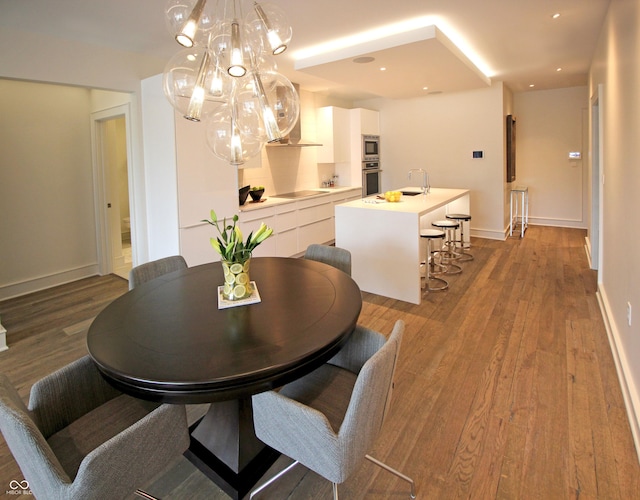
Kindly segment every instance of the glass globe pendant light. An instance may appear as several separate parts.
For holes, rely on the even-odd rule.
[[[165,10],[165,15],[168,28],[175,39],[181,46],[188,48],[192,47],[206,37],[213,24],[214,16],[207,4],[207,0],[169,0]]]
[[[278,55],[285,51],[292,38],[292,28],[288,23],[284,12],[281,8],[273,4],[265,3],[260,4],[255,1],[253,8],[247,15],[247,23],[251,24],[253,29],[257,31],[260,35],[264,37],[273,55]]]
[[[277,72],[273,57],[283,52],[290,41],[292,31],[282,10],[274,5],[251,1],[248,9],[242,9],[242,3],[249,0],[216,0],[214,9],[212,0],[169,0],[166,11],[169,27],[179,44],[193,45],[174,56],[167,65],[163,77],[163,89],[169,101],[186,119],[206,122],[207,143],[215,155],[233,165],[240,165],[248,159],[259,154],[265,143],[277,141],[290,132],[299,118],[299,98],[293,84],[283,75]]]

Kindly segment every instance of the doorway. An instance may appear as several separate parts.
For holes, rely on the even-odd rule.
[[[132,212],[130,208],[130,145],[128,139],[128,104],[101,112],[92,114],[96,178],[96,210],[98,261],[101,275],[112,273],[127,279],[132,266],[134,238],[132,238]]]

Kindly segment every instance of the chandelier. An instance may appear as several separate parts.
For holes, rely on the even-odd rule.
[[[207,144],[216,156],[236,166],[257,155],[266,143],[279,141],[291,131],[298,119],[300,110],[299,97],[292,83],[283,75],[278,72],[274,57],[285,51],[292,36],[292,30],[282,10],[276,5],[245,0],[169,0],[166,9],[166,19],[169,30],[183,49],[169,60],[163,74],[163,90],[170,103],[185,119],[206,124]]]

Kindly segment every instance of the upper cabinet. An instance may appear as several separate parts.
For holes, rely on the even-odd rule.
[[[351,133],[360,135],[364,134],[373,135],[380,135],[379,118],[379,112],[377,111],[360,108],[350,109],[351,117]]]
[[[331,106],[316,109],[316,125],[318,141],[323,145],[317,149],[317,163],[341,163],[350,161],[350,110]]]

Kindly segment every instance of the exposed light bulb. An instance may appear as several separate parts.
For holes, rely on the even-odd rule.
[[[259,19],[263,25],[266,31],[269,44],[273,54],[276,55],[280,54],[286,50],[287,46],[282,40],[278,33],[273,28],[266,14],[261,6],[256,2],[254,6],[255,11]]]
[[[202,115],[202,111],[205,99],[205,93],[204,84],[210,60],[209,52],[205,50],[202,62],[200,66],[193,91],[189,103],[188,111],[184,117],[192,121],[200,121]]]
[[[231,25],[231,51],[230,66],[228,69],[229,74],[234,77],[243,77],[246,73],[246,69],[242,49],[240,31],[240,26],[238,21],[235,18]]]
[[[207,0],[198,0],[191,13],[181,30],[175,37],[176,41],[181,45],[188,48],[192,47],[194,44],[195,36],[197,32],[199,22]]]
[[[268,142],[275,142],[280,140],[282,136],[272,109],[269,105],[268,99],[265,93],[261,79],[257,72],[253,72],[254,80],[254,90],[258,98],[258,100],[261,110],[262,118],[266,133]]]

